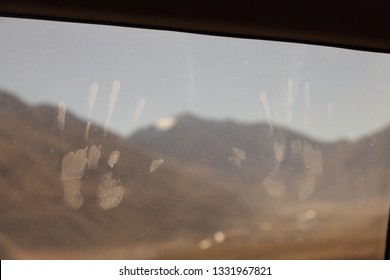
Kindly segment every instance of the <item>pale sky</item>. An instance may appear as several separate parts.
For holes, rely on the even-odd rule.
[[[29,103],[36,104],[66,104],[67,110],[86,120],[90,117],[92,121],[121,135],[126,136],[138,129],[152,124],[158,120],[186,112],[205,118],[222,120],[229,119],[245,123],[269,122],[286,126],[319,139],[328,140],[343,138],[354,139],[378,130],[390,124],[390,55],[309,45],[246,39],[229,38],[165,31],[7,18],[0,18],[0,89],[10,91]],[[97,98],[90,97],[91,85]]]

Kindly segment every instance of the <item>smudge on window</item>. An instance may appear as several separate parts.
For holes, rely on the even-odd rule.
[[[112,172],[107,172],[103,177],[98,187],[97,194],[100,207],[104,210],[108,210],[117,207],[122,201],[127,191],[124,187],[120,186],[118,181],[112,178]]]
[[[265,91],[262,91],[260,94],[260,100],[264,110],[267,121],[268,124],[270,129],[271,135],[272,137],[273,133],[273,128],[271,120],[271,113],[269,105],[267,96]]]
[[[156,171],[164,162],[165,161],[161,158],[162,159],[154,160],[152,161],[150,165],[149,170],[151,173]]]
[[[58,103],[58,109],[57,122],[58,128],[62,131],[63,131],[65,127],[66,115],[66,104],[62,101]]]
[[[288,80],[287,97],[288,115],[288,120],[291,124],[293,120],[293,107],[294,103],[293,86],[293,79],[290,77]]]
[[[78,150],[75,152],[70,152],[64,155],[62,162],[62,167],[61,178],[64,188],[64,203],[68,206],[74,209],[77,209],[82,206],[83,202],[83,196],[80,190],[81,186],[81,179],[85,172],[85,168],[88,161],[87,157],[87,153],[88,147]]]
[[[117,100],[120,88],[120,81],[116,80],[115,80],[112,86],[112,88],[111,92],[109,96],[109,100],[108,113],[105,125],[104,132],[104,137],[107,133],[107,132],[109,125],[111,121],[112,116]]]
[[[135,111],[133,117],[132,123],[134,124],[138,119],[142,113],[144,109],[146,103],[146,99],[144,98],[140,98],[136,106]]]
[[[217,233],[216,231],[214,235],[214,239],[217,243],[221,243],[225,241],[226,237],[226,236],[223,232],[219,231]]]
[[[286,148],[284,144],[283,143],[275,142],[273,145],[273,149],[275,157],[275,158],[277,161],[279,163],[283,161],[285,157]]]
[[[85,135],[85,141],[87,141],[88,140],[89,132],[91,124],[91,121],[90,121],[92,113],[96,99],[97,94],[98,90],[98,84],[95,82],[91,84],[87,103],[88,107],[88,117]]]
[[[242,160],[243,162],[246,158],[246,154],[244,150],[234,147],[232,149],[232,155],[234,156],[229,157],[228,160],[232,165],[236,167],[241,168],[242,164]]]
[[[89,150],[88,157],[88,169],[96,169],[98,166],[99,160],[101,156],[101,146],[97,147],[96,145],[92,145]]]
[[[272,197],[272,198],[279,199],[284,198],[286,194],[286,188],[285,184],[281,181],[275,178],[273,174],[269,174],[262,182],[262,186],[268,195]]]
[[[64,155],[62,162],[62,168],[61,179],[64,180],[79,179],[84,175],[85,171],[85,167],[88,161],[87,157],[87,153],[88,147],[87,147],[83,149],[79,149],[75,152],[70,152]]]
[[[316,177],[311,170],[307,170],[303,176],[298,187],[298,199],[301,201],[307,200],[310,196],[311,197],[315,190],[316,186],[317,179]]]
[[[203,239],[205,240],[200,241],[198,245],[201,250],[205,250],[209,249],[212,245],[212,244],[211,240],[207,238],[208,239]]]
[[[118,151],[112,151],[107,161],[107,163],[111,168],[115,166],[114,165],[118,162],[120,156],[120,152]]]

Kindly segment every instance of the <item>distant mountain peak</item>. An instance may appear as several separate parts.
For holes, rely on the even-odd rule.
[[[168,118],[164,118],[157,120],[154,124],[154,128],[159,131],[165,131],[169,130],[174,127],[177,123],[177,119],[174,117],[166,117]]]
[[[167,131],[179,124],[187,124],[193,122],[198,122],[201,120],[200,119],[189,113],[182,113],[177,115],[169,117],[158,119],[153,125],[156,130],[161,131]]]

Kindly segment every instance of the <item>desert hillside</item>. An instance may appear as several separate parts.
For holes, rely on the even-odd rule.
[[[354,142],[341,141],[329,143],[314,139],[283,127],[273,126],[272,131],[267,124],[248,125],[231,121],[217,121],[201,119],[186,113],[172,118],[170,127],[151,126],[137,132],[125,139],[111,133],[105,134],[103,129],[62,110],[61,106],[32,106],[3,91],[0,95],[0,258],[114,259],[143,258],[259,258],[286,259],[382,258],[390,194],[390,127]]]

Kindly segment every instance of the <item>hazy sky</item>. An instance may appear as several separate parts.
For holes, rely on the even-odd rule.
[[[32,104],[50,103],[56,106],[59,102],[80,117],[94,121],[121,135],[128,135],[136,129],[152,124],[159,119],[169,117],[182,112],[191,112],[201,117],[217,119],[231,119],[243,122],[270,122],[274,124],[281,124],[321,139],[356,138],[384,127],[390,123],[390,55],[308,45],[199,35],[164,31],[5,18],[0,18],[0,88],[10,91]],[[91,85],[96,94],[96,99],[91,93]],[[106,120],[111,111],[110,121]]]

